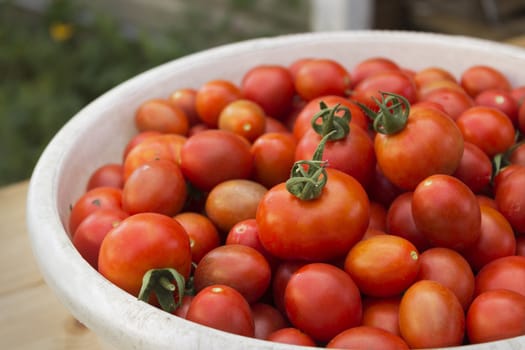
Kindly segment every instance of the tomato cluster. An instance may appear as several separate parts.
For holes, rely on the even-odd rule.
[[[190,321],[237,334],[284,343],[335,348],[399,349],[441,347],[491,341],[525,334],[525,148],[520,138],[525,129],[525,87],[513,87],[503,73],[489,66],[470,66],[458,78],[440,66],[413,71],[385,57],[372,57],[350,68],[332,59],[301,58],[289,66],[259,65],[246,72],[240,83],[219,79],[211,80],[197,88],[181,88],[164,97],[144,101],[135,112],[137,133],[124,148],[122,160],[93,170],[84,193],[72,206],[68,230],[77,249],[86,261],[117,286],[140,299]]]

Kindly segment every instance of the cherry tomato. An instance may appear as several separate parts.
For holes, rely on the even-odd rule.
[[[211,285],[200,291],[193,299],[189,307],[186,317],[187,320],[230,333],[251,337],[255,335],[255,327],[253,318],[250,307],[241,294],[231,287],[224,285]]]
[[[185,177],[196,187],[204,191],[209,191],[215,186],[224,181],[232,179],[245,179],[249,177],[251,173],[253,164],[253,159],[250,150],[250,144],[240,136],[228,131],[222,130],[207,130],[196,134],[189,138],[181,149],[181,168]]]
[[[183,227],[189,236],[192,255],[192,261],[197,264],[202,258],[207,253],[220,245],[220,238],[218,230],[208,217],[199,213],[189,212],[183,212],[178,214],[174,217]]]
[[[106,163],[101,166],[94,171],[89,178],[86,188],[86,192],[90,190],[97,187],[109,187],[122,188],[124,183],[123,174],[123,168],[122,164],[118,163]]]
[[[419,260],[419,254],[416,248],[412,243],[405,239],[397,236],[389,235],[378,235],[365,240],[360,241],[351,248],[344,262],[344,269],[352,278],[362,293],[369,296],[380,297],[389,297],[397,295],[401,293],[413,283],[418,273],[420,263]]]
[[[302,99],[309,101],[317,97],[328,95],[332,95],[345,96],[351,84],[350,73],[339,63],[331,59],[325,59],[319,58],[304,62],[296,73],[294,82],[295,90]]]
[[[479,106],[475,106],[464,111],[458,118],[456,122],[463,136],[465,141],[473,143],[483,150],[490,158],[509,149],[514,144],[515,130],[511,120],[501,111],[491,107]]]
[[[181,303],[173,312],[173,314],[177,316],[185,319],[190,305],[193,300],[194,296],[192,295],[185,295],[182,299]]]
[[[199,116],[200,120],[210,127],[214,128],[217,127],[219,116],[223,108],[231,102],[241,98],[242,94],[240,88],[230,81],[217,79],[219,80],[212,80],[207,82],[198,89],[195,102],[196,109]]]
[[[327,344],[326,348],[343,349],[357,349],[380,350],[408,350],[409,348],[406,342],[400,337],[385,330],[379,328],[366,326],[358,326],[346,330],[340,333],[336,336]]]
[[[399,305],[401,300],[401,296],[394,296],[396,297],[382,298],[377,298],[367,297],[363,299],[363,310],[362,325],[379,328],[383,329],[393,334],[400,336],[399,323]]]
[[[499,183],[496,188],[495,199],[499,210],[509,222],[515,231],[519,234],[525,234],[525,168],[518,166],[516,170],[506,176],[506,178]]]
[[[487,264],[476,274],[475,296],[489,290],[504,289],[512,290],[525,296],[525,256],[507,256],[496,259]]]
[[[514,125],[517,126],[518,124],[518,112],[519,106],[517,101],[515,100],[510,91],[506,90],[496,89],[489,89],[483,91],[476,96],[475,101],[476,104],[479,105],[491,107],[498,109],[510,118]]]
[[[439,88],[441,89],[436,89],[426,94],[422,101],[431,102],[437,103],[442,106],[448,116],[455,120],[460,116],[462,112],[474,106],[475,104],[471,97],[463,91],[457,89],[445,88]]]
[[[285,67],[277,65],[260,65],[252,68],[243,76],[241,86],[241,92],[244,98],[251,100],[259,104],[267,115],[280,119],[288,113],[292,106],[292,101],[295,94],[294,80],[289,70]]]
[[[465,331],[465,316],[463,308],[454,293],[448,288],[435,281],[427,280],[422,280],[415,283],[406,291],[401,300],[399,308],[399,326],[402,337],[411,348],[428,348],[454,346],[462,345]],[[431,317],[429,317],[429,310],[431,310]]]
[[[97,187],[82,194],[80,198],[72,205],[68,224],[69,232],[72,236],[79,224],[90,214],[97,210],[105,208],[113,208],[122,209],[122,189],[111,187]]]
[[[152,99],[143,103],[137,108],[135,116],[135,124],[139,131],[158,131],[162,133],[170,133],[184,135],[186,134],[189,128],[189,123],[188,118],[183,110],[175,105],[164,99]]]
[[[363,60],[357,63],[353,68],[351,72],[352,80],[352,85],[354,86],[369,76],[379,72],[392,70],[399,71],[400,69],[397,63],[390,59],[386,57],[381,57],[371,57]]]
[[[292,324],[304,332],[315,340],[325,342],[330,340],[342,331],[352,327],[358,326],[361,320],[362,310],[361,298],[357,287],[348,274],[335,266],[323,263],[312,263],[299,268],[291,277],[285,291],[285,306],[288,317]],[[319,286],[313,289],[312,286]]]
[[[122,159],[125,160],[128,154],[136,145],[140,143],[144,140],[151,136],[156,136],[161,135],[163,134],[157,131],[143,131],[135,135],[130,139],[126,145],[124,150]]]
[[[512,151],[508,159],[511,164],[516,164],[520,165],[525,166],[525,143],[520,143],[522,144],[516,144],[516,145],[512,147]]]
[[[404,191],[387,179],[382,172],[379,166],[376,161],[375,171],[372,176],[369,186],[367,190],[370,200],[375,201],[383,205],[388,208],[397,196],[404,192]]]
[[[508,80],[504,75],[504,74],[495,68],[485,65],[475,65],[468,68],[461,74],[460,81],[461,85],[470,96],[475,97],[481,92],[488,89],[494,89],[511,90],[511,86]]]
[[[427,96],[435,91],[439,90],[454,91],[458,93],[467,93],[456,81],[448,79],[442,79],[440,80],[431,81],[419,87],[417,92],[418,100],[423,101],[425,100]]]
[[[196,100],[197,90],[192,88],[181,88],[174,91],[169,95],[168,100],[172,104],[178,107],[183,110],[186,115],[190,127],[196,124],[200,121],[196,108]]]
[[[74,233],[72,243],[81,255],[93,268],[98,269],[98,259],[100,246],[104,238],[110,230],[117,226],[122,220],[129,216],[129,214],[118,208],[108,208],[95,211],[84,219],[78,226]]]
[[[269,133],[289,133],[290,131],[287,126],[284,122],[272,117],[266,116],[266,120],[264,134]]]
[[[283,328],[275,331],[269,335],[266,339],[270,341],[275,342],[294,345],[298,345],[315,347],[316,345],[313,339],[306,334],[300,331],[299,329],[291,327],[286,327],[288,328]]]
[[[386,71],[380,71],[370,75],[359,82],[354,88],[352,94],[352,98],[359,97],[359,101],[366,100],[371,100],[371,97],[379,97],[379,91],[386,91],[403,96],[411,103],[415,102],[417,99],[417,92],[415,84],[411,77],[399,70],[388,70]]]
[[[144,274],[151,269],[173,268],[185,278],[189,277],[191,266],[191,250],[188,236],[183,227],[174,219],[164,215],[155,213],[139,213],[128,217],[108,233],[102,242],[100,249],[98,264],[99,272],[110,281],[122,289],[137,297],[141,287]]]
[[[493,290],[482,293],[475,298],[468,311],[466,318],[466,330],[469,341],[473,344],[488,342],[525,335],[525,296],[521,294],[508,290],[501,290]]]
[[[322,192],[321,196],[312,200],[302,200],[289,193],[284,182],[270,189],[262,199],[257,209],[256,218],[259,229],[259,237],[263,245],[271,254],[284,259],[302,259],[310,261],[324,261],[344,256],[353,245],[363,237],[369,222],[369,201],[365,191],[356,179],[336,169],[327,168],[327,183]]]
[[[255,328],[254,337],[260,339],[265,339],[272,333],[280,329],[286,328],[288,325],[288,323],[281,313],[274,307],[268,304],[262,303],[256,303],[251,306],[252,316],[254,320],[254,324]]]
[[[475,285],[475,279],[474,274],[468,262],[462,255],[455,251],[448,248],[437,247],[428,249],[420,255],[420,269],[416,280],[432,280],[438,282],[452,291],[456,295],[464,310],[467,310],[473,297]]]
[[[272,268],[277,264],[277,260],[273,256],[268,253],[261,243],[258,234],[258,229],[256,220],[253,218],[239,221],[231,228],[226,237],[225,244],[238,244],[245,245],[251,247],[255,249],[264,256]]]
[[[237,223],[244,220],[255,218],[257,208],[260,201],[267,191],[265,187],[255,181],[240,179],[223,181],[211,190],[206,198],[205,209],[207,215],[214,224],[222,231],[227,232]]]
[[[218,121],[218,129],[227,130],[244,137],[249,141],[252,142],[265,132],[266,124],[266,115],[263,109],[259,105],[252,101],[245,99],[239,99],[227,104],[220,113]]]
[[[370,201],[370,219],[368,228],[376,229],[382,231],[386,231],[386,222],[387,210],[383,205],[376,202]]]
[[[194,285],[197,292],[202,290],[206,287],[216,284],[228,285],[238,291],[249,303],[253,303],[259,300],[269,287],[271,279],[271,270],[269,264],[266,260],[263,255],[253,248],[244,245],[236,244],[220,246],[212,250],[201,259],[196,268],[194,274]]]
[[[480,193],[489,186],[491,180],[493,168],[491,160],[486,153],[477,146],[469,142],[465,141],[464,144],[464,152],[461,161],[456,170],[452,175],[458,178],[464,183],[475,193]]]
[[[133,171],[125,183],[122,194],[122,206],[125,211],[131,214],[143,212],[154,212],[172,216],[181,211],[185,203],[187,196],[187,192],[185,180],[179,166],[172,161],[164,160],[153,160],[140,166]]]
[[[481,233],[481,211],[476,196],[463,182],[450,175],[432,175],[421,182],[414,191],[412,202],[412,212],[415,224],[432,245],[455,249],[464,249],[475,243]]]
[[[273,301],[275,305],[281,312],[281,313],[286,314],[284,303],[284,295],[286,286],[292,274],[307,263],[300,261],[285,260],[280,262],[275,271],[273,275],[272,286],[272,291]]]
[[[432,82],[436,81],[447,80],[453,82],[457,82],[453,74],[444,68],[435,66],[431,66],[417,71],[414,77],[414,81],[418,89]]]
[[[466,258],[474,270],[478,271],[489,262],[501,257],[514,255],[516,250],[516,241],[513,229],[510,224],[498,210],[487,206],[481,206],[481,233],[479,239],[469,247],[462,251],[462,255]]]

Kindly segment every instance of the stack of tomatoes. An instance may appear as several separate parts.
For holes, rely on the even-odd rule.
[[[259,65],[246,72],[240,84],[221,79],[211,80],[197,88],[181,88],[166,96],[142,102],[134,117],[137,133],[124,148],[122,161],[101,166],[92,172],[85,192],[72,207],[68,229],[75,247],[88,263],[121,289],[182,318],[228,332],[284,343],[335,348],[399,349],[443,347],[497,340],[525,334],[525,149],[520,136],[525,130],[525,87],[512,86],[504,73],[490,66],[473,65],[456,77],[441,66],[412,71],[385,57],[371,57],[349,68],[332,59],[304,58],[288,66]]]

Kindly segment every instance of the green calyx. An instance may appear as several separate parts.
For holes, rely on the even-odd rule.
[[[396,133],[404,129],[407,122],[410,109],[410,102],[404,97],[395,93],[385,92],[380,92],[381,101],[374,97],[372,98],[379,108],[378,113],[363,104],[358,103],[368,117],[372,119],[373,123],[373,127],[375,131],[382,134],[391,135]]]
[[[351,115],[350,110],[346,107],[338,104],[333,107],[328,107],[322,100],[320,103],[320,111],[313,116],[311,123],[312,127],[316,133],[323,137],[329,134],[331,134],[329,141],[336,141],[344,138],[349,134],[350,130],[349,124],[351,119]],[[342,117],[337,114],[342,111],[343,113]],[[335,133],[331,132],[335,131]]]
[[[142,286],[139,294],[138,299],[148,303],[152,293],[154,293],[162,309],[168,312],[172,312],[180,306],[185,293],[186,284],[184,276],[174,269],[170,268],[166,268],[162,269],[152,269],[146,272],[143,278]]]

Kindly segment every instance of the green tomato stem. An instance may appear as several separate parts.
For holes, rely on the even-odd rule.
[[[186,283],[184,276],[174,269],[170,268],[166,268],[162,269],[152,269],[146,272],[144,275],[141,289],[139,293],[138,299],[148,303],[152,293],[154,293],[162,309],[169,312],[172,312],[179,307],[184,296]],[[173,294],[177,292],[177,296]]]
[[[378,113],[372,110],[363,104],[359,103],[358,104],[365,113],[373,122],[373,127],[376,132],[388,135],[394,134],[404,129],[407,123],[410,110],[410,102],[404,97],[395,93],[385,92],[380,92],[381,96],[381,101],[374,97],[372,98],[379,108]]]
[[[349,134],[350,130],[349,124],[351,119],[351,111],[346,107],[338,104],[333,107],[328,107],[322,100],[320,103],[320,111],[314,115],[311,121],[312,127],[316,133],[323,137],[331,133],[332,133],[328,141],[334,141],[344,139]],[[338,117],[337,113],[343,110],[343,115]],[[321,122],[317,123],[319,119]],[[334,133],[331,131],[337,131]]]

